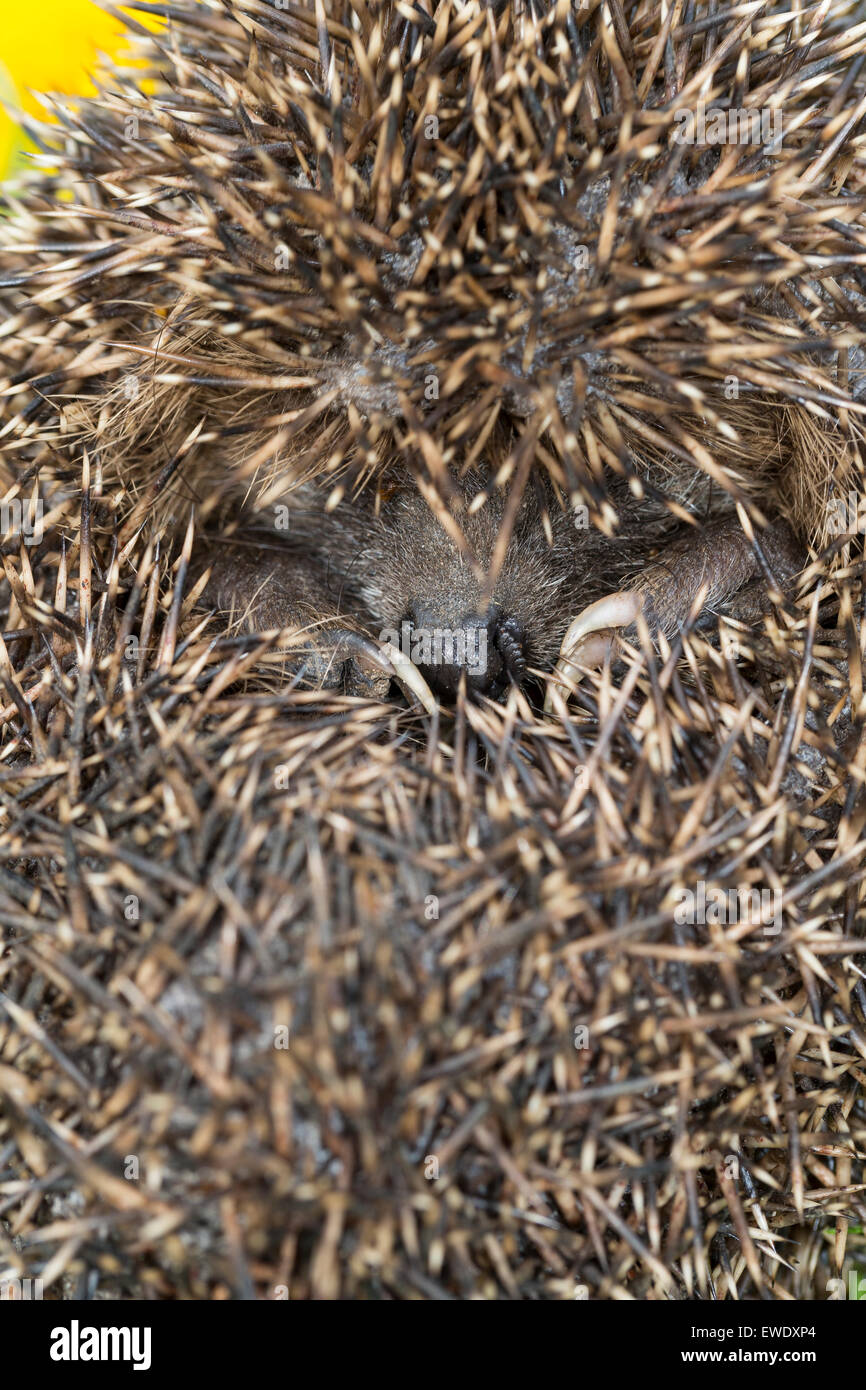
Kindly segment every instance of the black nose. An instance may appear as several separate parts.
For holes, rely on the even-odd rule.
[[[525,670],[524,635],[521,624],[515,618],[506,618],[494,604],[485,614],[468,614],[453,628],[432,625],[429,614],[418,604],[411,619],[412,658],[434,691],[442,697],[453,698],[457,693],[461,678],[465,678],[468,689],[479,694],[496,696],[511,682],[520,683]]]

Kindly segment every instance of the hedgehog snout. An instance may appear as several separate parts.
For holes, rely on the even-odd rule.
[[[406,652],[438,695],[447,698],[457,694],[461,679],[465,677],[468,690],[485,695],[499,695],[511,681],[519,684],[525,671],[524,630],[518,619],[504,615],[498,605],[491,605],[485,613],[468,613],[450,626],[443,624],[425,604],[413,604],[408,617],[401,626],[404,646],[411,648]]]

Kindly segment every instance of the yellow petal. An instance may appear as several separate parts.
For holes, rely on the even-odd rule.
[[[31,0],[0,0],[3,12],[0,32],[0,102],[8,102],[44,120],[51,115],[32,92],[57,92],[69,95],[91,95],[95,90],[91,75],[99,68],[101,55],[115,56],[123,50],[125,29],[122,21],[99,8],[92,0],[40,0],[36,7]],[[0,108],[0,177],[12,171],[16,153],[27,144],[5,111]],[[158,27],[158,22],[136,14],[137,19],[152,28]]]

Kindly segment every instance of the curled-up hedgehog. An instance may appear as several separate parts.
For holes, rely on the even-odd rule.
[[[163,28],[135,37],[137,63],[33,133],[46,152],[0,218],[0,493],[11,517],[37,499],[39,524],[4,538],[0,627],[0,1150],[10,1171],[0,1261],[161,1297],[464,1298],[741,1299],[826,1294],[864,1211],[864,888],[862,559],[866,69],[861,5],[566,0],[179,0],[140,7]],[[747,633],[745,660],[721,640],[730,624]],[[126,1156],[140,1156],[143,1182],[126,1182]],[[387,698],[393,680],[427,710]]]
[[[153,98],[119,80],[67,118],[64,168],[29,194],[27,216],[6,232],[4,290],[13,299],[11,397],[33,476],[58,448],[88,449],[103,482],[137,498],[125,535],[170,516],[179,539],[194,508],[198,532],[192,573],[208,575],[199,600],[236,626],[300,630],[294,666],[309,684],[385,693],[397,654],[405,674],[415,652],[416,690],[452,695],[461,678],[489,695],[555,666],[564,684],[612,652],[613,634],[636,640],[638,616],[670,641],[687,623],[712,624],[720,613],[758,625],[814,554],[854,527],[838,516],[861,496],[863,187],[858,137],[859,47],[844,3],[802,26],[770,4],[739,22],[696,16],[664,31],[652,6],[634,5],[619,40],[629,68],[596,66],[615,18],[602,6],[473,7],[447,46],[432,11],[377,4],[295,12],[206,2],[172,9],[156,60],[162,78]],[[63,185],[74,193],[59,219],[48,204]]]

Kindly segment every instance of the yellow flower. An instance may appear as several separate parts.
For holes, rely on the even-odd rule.
[[[0,179],[11,172],[27,142],[3,108],[5,101],[44,120],[50,113],[31,92],[57,92],[69,95],[88,95],[96,91],[90,75],[99,67],[102,53],[114,57],[124,48],[124,23],[98,7],[92,0],[40,0],[35,7],[32,0],[0,0]],[[147,16],[134,16],[152,28],[159,26]]]

